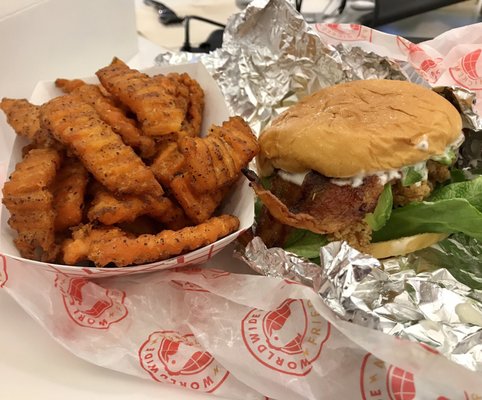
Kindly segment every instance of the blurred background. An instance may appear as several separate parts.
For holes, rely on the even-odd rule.
[[[292,0],[292,4],[297,7],[309,22],[348,23],[357,23],[369,26],[385,32],[397,34],[418,42],[432,38],[452,28],[475,23],[481,21],[481,0],[302,0]],[[185,47],[185,27],[189,24],[189,44],[193,51],[210,50],[220,44],[220,36],[213,32],[220,28],[207,22],[189,18],[187,16],[203,17],[224,24],[230,15],[247,6],[251,0],[136,0],[136,17],[139,33],[150,40],[167,49],[178,50]]]
[[[59,76],[69,78],[89,75],[99,67],[105,65],[115,56],[127,60],[134,66],[152,64],[155,56],[163,50],[201,52],[207,52],[221,45],[223,26],[231,15],[238,12],[249,4],[248,0],[21,0],[0,0],[0,52],[2,59],[0,66],[0,80],[1,96],[28,97],[37,81],[53,79]],[[386,32],[394,33],[418,42],[432,38],[450,29],[480,21],[482,0],[290,0],[310,22],[336,22],[365,24]],[[254,0],[262,4],[268,0]]]

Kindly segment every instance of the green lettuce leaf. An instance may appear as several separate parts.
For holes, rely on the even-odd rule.
[[[432,156],[431,159],[437,162],[448,166],[452,165],[455,161],[457,157],[456,149],[451,148],[447,148],[445,152],[441,155],[436,156]]]
[[[393,197],[392,193],[391,184],[387,183],[384,187],[384,190],[380,196],[376,207],[373,213],[369,213],[365,216],[365,220],[374,231],[381,229],[386,223],[390,217],[392,211],[393,203]]]
[[[402,177],[401,182],[403,186],[409,186],[421,181],[427,179],[428,169],[427,171],[426,163],[423,162],[412,166],[406,167],[402,169]]]
[[[439,188],[435,191],[432,194],[428,200],[432,202],[436,202],[442,200],[457,198],[465,199],[472,205],[482,212],[482,177],[479,177],[473,180],[453,183]]]
[[[459,232],[463,233],[478,240],[482,240],[482,176],[470,181],[452,183],[437,189],[430,197],[428,201],[413,203],[403,207],[394,209],[389,219],[384,227],[373,233],[373,242],[388,240],[423,233],[433,232],[449,234]]]
[[[460,169],[454,168],[453,167],[450,171],[451,176],[450,180],[452,181],[450,182],[462,182],[467,180],[467,178],[464,171]]]
[[[295,229],[290,234],[286,241],[284,248],[285,250],[306,258],[313,260],[319,259],[320,248],[328,243],[328,241],[324,235],[317,234],[307,230]]]
[[[468,200],[459,198],[441,200],[436,202],[427,202],[413,203],[401,208],[394,209],[388,222],[381,230],[373,233],[373,242],[389,240],[422,233],[434,232],[441,233],[452,233],[461,232],[482,241],[482,214],[477,208],[470,204]]]

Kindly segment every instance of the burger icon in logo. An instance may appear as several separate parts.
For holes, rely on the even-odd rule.
[[[380,400],[412,400],[422,398],[438,400],[461,399],[469,400],[466,392],[454,392],[456,389],[446,389],[434,388],[432,384],[427,384],[423,379],[419,379],[412,373],[392,365],[387,365],[381,360],[368,353],[363,359],[360,376],[360,387],[363,400],[375,399]]]
[[[270,311],[263,311],[256,309],[251,310],[243,319],[241,328],[244,343],[249,351],[257,361],[269,368],[286,374],[302,376],[310,372],[314,361],[319,358],[323,344],[329,339],[330,325],[314,309],[311,303],[307,301],[294,299],[287,299],[274,310]]]
[[[122,291],[105,289],[94,283],[84,278],[69,278],[58,273],[55,284],[60,290],[67,313],[74,322],[81,326],[97,329],[108,329],[110,325],[123,319],[127,316],[128,311],[124,304],[125,293]]]
[[[7,264],[6,257],[2,255],[0,255],[0,288],[4,286],[8,279],[7,268]]]
[[[392,398],[399,400],[411,400],[415,399],[415,394],[416,394],[414,378],[412,373],[403,370],[397,367],[390,366],[387,375],[387,385]]]
[[[479,48],[469,53],[462,57],[456,66],[448,69],[453,79],[462,86],[474,90],[482,90],[482,56],[481,58],[482,49]]]
[[[205,392],[212,392],[218,388],[225,380],[228,376],[229,372],[216,362],[210,353],[202,349],[195,339],[194,335],[190,334],[182,335],[178,332],[174,331],[158,331],[151,334],[148,339],[141,347],[139,351],[139,357],[142,368],[146,370],[154,380],[161,382],[166,382],[175,384],[184,387]]]

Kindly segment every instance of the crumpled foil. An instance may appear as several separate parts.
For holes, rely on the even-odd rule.
[[[482,174],[482,118],[472,109],[475,102],[475,93],[469,90],[459,87],[449,87],[437,87],[433,89],[452,103],[459,111],[462,117],[465,136],[465,140],[460,149],[460,155],[457,162],[458,167],[466,170],[470,174]]]
[[[238,246],[235,254],[260,274],[290,279],[311,286],[340,318],[402,338],[427,344],[448,358],[474,371],[482,371],[482,291],[470,287],[455,278],[450,271],[460,271],[460,261],[467,259],[450,251],[455,247],[461,252],[472,252],[471,262],[477,260],[479,265],[473,264],[462,280],[469,281],[473,278],[482,288],[482,257],[480,244],[472,243],[472,248],[466,249],[466,244],[458,240],[474,240],[455,236],[426,251],[427,260],[420,254],[380,261],[351,247],[345,242],[332,242],[320,249],[321,267],[278,248],[267,248],[258,236],[245,247]],[[447,264],[447,268],[438,268],[429,259]],[[419,272],[421,266],[431,270]]]
[[[313,288],[340,318],[390,334],[430,345],[448,358],[473,370],[482,371],[482,245],[473,239],[455,235],[435,246],[409,256],[380,261],[357,251],[344,242],[333,242],[320,249],[321,266],[278,248],[268,249],[259,238],[255,238],[245,247],[239,245],[235,254],[260,274],[291,279]],[[322,43],[318,35],[291,6],[283,0],[252,2],[243,12],[232,17],[226,28],[222,48],[208,54],[174,53],[162,53],[155,59],[159,65],[201,61],[216,80],[225,96],[232,113],[244,117],[257,133],[276,116],[304,96],[326,86],[358,79],[391,79],[406,80],[429,86],[408,63],[395,63],[389,59],[356,47],[330,46]],[[470,91],[455,87],[441,87],[434,89],[454,104],[463,116],[466,140],[461,149],[460,166],[468,173],[482,171],[482,121],[473,110],[474,95]]]
[[[410,76],[409,80],[424,84],[422,78],[407,64],[401,65],[374,53],[368,53],[358,48],[346,49],[342,46],[335,47],[324,44],[314,29],[284,0],[271,0],[265,6],[265,2],[253,2],[244,11],[231,17],[225,29],[222,48],[207,54],[180,52],[176,53],[168,52],[158,55],[154,61],[158,64],[175,64],[201,61],[217,82],[225,97],[232,114],[242,116],[250,125],[254,131],[258,132],[276,116],[308,94],[327,86],[346,81],[361,79],[389,79],[406,80]]]

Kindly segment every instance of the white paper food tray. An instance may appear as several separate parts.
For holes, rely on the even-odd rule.
[[[71,266],[56,264],[51,264],[25,259],[21,257],[13,242],[16,233],[7,225],[9,213],[3,204],[1,209],[0,244],[0,255],[23,261],[26,267],[32,267],[46,269],[53,272],[61,272],[74,276],[104,277],[153,271],[203,263],[207,261],[233,241],[243,232],[251,226],[254,220],[254,196],[246,179],[242,176],[231,193],[225,200],[219,212],[238,216],[241,225],[237,231],[209,245],[188,253],[167,260],[141,265],[119,268],[102,268]],[[205,93],[205,105],[202,129],[202,135],[205,135],[211,124],[219,124],[228,119],[230,115],[223,96],[216,83],[201,63],[170,66],[159,66],[141,70],[150,75],[174,72],[180,73],[185,72],[198,81]],[[30,99],[33,104],[41,104],[54,97],[61,95],[62,91],[56,87],[53,81],[42,81],[37,84]],[[9,174],[14,170],[15,166],[21,159],[21,149],[28,143],[25,138],[16,137],[8,167]],[[7,123],[4,114],[0,112],[0,131],[2,135],[15,135],[14,131]],[[99,82],[95,76],[82,78],[85,82],[93,83]]]

